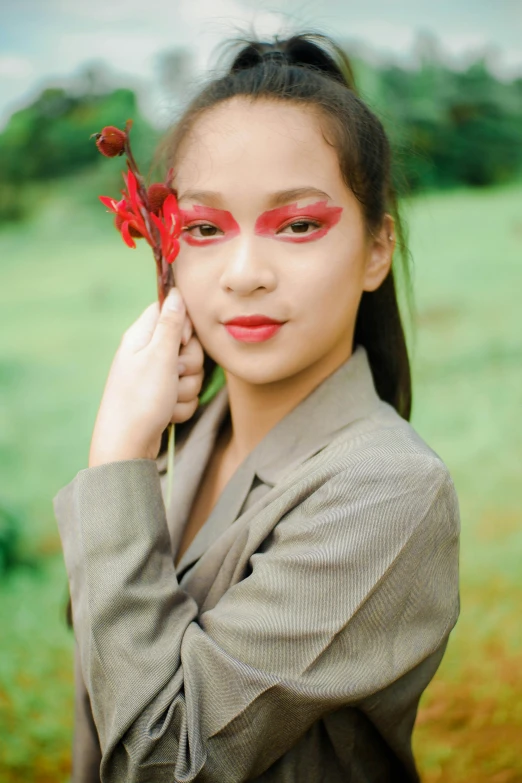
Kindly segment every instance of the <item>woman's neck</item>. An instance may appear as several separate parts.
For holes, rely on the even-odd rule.
[[[350,353],[338,353],[334,356],[330,355],[295,375],[277,382],[266,384],[251,384],[225,371],[230,411],[230,427],[225,437],[227,454],[238,465],[246,458],[271,429],[291,411],[323,381],[351,356],[352,351],[350,346]]]

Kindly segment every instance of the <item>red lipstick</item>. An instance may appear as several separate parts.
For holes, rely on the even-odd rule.
[[[276,334],[285,323],[260,314],[245,316],[239,316],[228,321],[224,322],[225,328],[231,336],[238,340],[246,342],[258,342],[267,340]]]
[[[240,229],[238,224],[230,212],[202,205],[193,205],[190,209],[186,210],[181,209],[180,211],[184,227],[190,227],[188,224],[192,221],[197,220],[200,222],[195,225],[205,225],[205,221],[219,229],[224,234],[199,239],[191,235],[187,230],[183,231],[181,236],[189,245],[196,246],[204,246],[210,244],[214,244],[229,240],[239,234]]]
[[[270,210],[262,214],[257,220],[255,226],[255,234],[263,236],[274,236],[281,241],[298,243],[314,241],[326,235],[330,229],[339,222],[343,209],[339,207],[328,206],[325,200],[299,208],[296,202],[292,204]],[[275,234],[275,232],[285,227],[284,223],[290,224],[292,217],[295,221],[299,220],[312,222],[316,221],[322,224],[320,228],[308,234]]]
[[[252,327],[269,324],[281,324],[283,322],[261,314],[255,314],[253,315],[238,316],[223,323],[228,324],[234,324],[244,326]]]

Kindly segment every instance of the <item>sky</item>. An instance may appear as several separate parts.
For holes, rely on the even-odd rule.
[[[313,28],[343,43],[350,43],[374,60],[393,59],[410,67],[414,65],[420,34],[435,36],[447,60],[459,68],[485,51],[489,66],[499,77],[507,80],[522,75],[522,0],[368,0],[188,0],[36,0],[3,0],[0,4],[0,129],[5,125],[11,113],[31,100],[44,85],[63,84],[89,64],[105,70],[111,83],[133,86],[140,96],[141,108],[152,122],[159,126],[166,122],[169,109],[157,81],[160,54],[182,48],[191,50],[196,74],[203,74],[206,69],[216,67],[219,43],[251,31],[262,37]]]

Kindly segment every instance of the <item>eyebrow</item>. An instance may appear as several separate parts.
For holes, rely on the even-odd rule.
[[[268,198],[268,207],[275,207],[280,206],[289,202],[312,196],[329,199],[330,197],[327,193],[312,186],[305,186],[299,188],[277,191],[271,194]],[[222,200],[222,196],[219,192],[213,191],[194,190],[192,191],[187,191],[177,198],[180,202],[183,199],[188,199],[205,203],[208,205],[219,204]]]

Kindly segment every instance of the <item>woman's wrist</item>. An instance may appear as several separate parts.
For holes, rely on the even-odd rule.
[[[141,459],[155,459],[155,455],[143,448],[139,448],[135,445],[129,444],[127,445],[120,445],[116,448],[98,449],[91,449],[88,462],[88,467],[94,467],[113,462]]]
[[[115,462],[132,460],[141,459],[150,459],[150,457],[140,456],[130,456],[123,454],[114,454],[100,457],[89,461],[89,468],[111,463]]]

